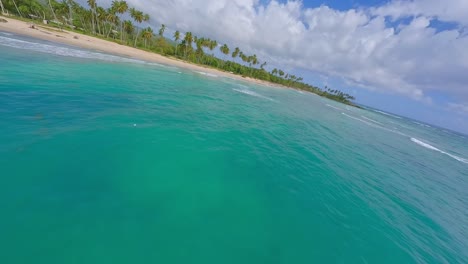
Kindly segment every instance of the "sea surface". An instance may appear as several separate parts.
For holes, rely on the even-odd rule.
[[[468,136],[412,120],[371,109],[358,109],[333,102],[309,93],[254,85],[213,75],[85,50],[0,32],[0,263],[100,263],[295,263],[468,263]]]

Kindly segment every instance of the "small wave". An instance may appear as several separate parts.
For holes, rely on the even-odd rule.
[[[197,73],[202,75],[216,78],[220,76],[214,74],[200,71],[194,71]]]
[[[379,125],[371,121],[370,122],[363,119],[361,119],[357,117],[352,116],[345,113],[342,113],[343,115],[348,117],[349,118],[362,122],[372,127],[377,128],[390,132],[403,136],[407,137],[409,136],[399,131],[394,130],[383,126],[383,124],[381,125]]]
[[[96,52],[85,50],[75,49],[70,47],[50,45],[48,44],[32,42],[8,37],[0,36],[0,45],[16,48],[34,51],[62,56],[89,59],[96,59],[105,61],[116,62],[126,62],[143,64],[147,62],[139,60],[126,58],[113,55]]]
[[[275,101],[274,99],[267,97],[250,90],[244,89],[234,89],[236,88],[232,89],[237,92],[249,95],[260,98],[265,99],[271,101]]]
[[[425,127],[430,128],[431,126],[421,123],[414,121],[413,123],[417,124],[417,125]]]
[[[326,105],[326,106],[337,110],[342,111],[343,109],[337,107],[327,104]]]
[[[361,115],[361,117],[369,121],[383,126],[383,124],[382,123],[367,117]]]
[[[1,35],[9,36],[13,36],[14,34],[6,32],[0,32]]]
[[[235,85],[243,89],[247,89],[248,91],[249,87],[248,86],[241,84],[237,84]]]
[[[401,117],[391,114],[381,111],[377,110],[372,110],[372,111],[385,115],[399,119],[403,119]]]
[[[146,62],[147,65],[155,66],[159,67],[168,68],[174,68],[175,70],[175,67],[171,67],[163,64],[152,62]]]
[[[374,127],[378,127],[378,126],[372,123],[362,119],[349,115],[345,113],[343,113],[341,114],[350,118],[364,123]],[[331,105],[330,107],[332,107]]]
[[[450,157],[463,163],[464,163],[468,164],[468,160],[446,152],[435,147],[429,144],[415,138],[411,138],[411,141],[421,146],[431,150],[436,151],[440,153],[444,154]]]

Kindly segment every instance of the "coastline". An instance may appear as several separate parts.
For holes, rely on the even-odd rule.
[[[170,66],[174,66],[194,71],[201,71],[223,77],[249,82],[255,84],[273,87],[284,88],[288,87],[265,81],[248,77],[244,77],[216,69],[194,64],[174,58],[169,57],[124,45],[90,36],[83,34],[65,30],[61,31],[55,28],[40,24],[36,24],[36,29],[30,27],[32,23],[19,20],[13,18],[0,15],[0,17],[8,21],[5,23],[0,23],[0,31],[3,31],[16,34],[68,45],[107,53],[120,56],[162,64]]]

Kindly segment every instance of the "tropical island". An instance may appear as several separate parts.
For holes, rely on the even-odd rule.
[[[18,19],[30,24],[31,28],[51,31],[78,33],[105,41],[109,41],[113,44],[124,45],[129,47],[164,56],[169,59],[201,66],[208,69],[214,69],[229,74],[240,76],[245,79],[253,80],[309,92],[349,105],[356,106],[353,102],[355,97],[338,90],[326,87],[320,88],[304,82],[302,78],[276,68],[270,71],[265,70],[267,62],[263,61],[254,54],[248,55],[238,47],[233,48],[212,39],[194,35],[191,31],[183,33],[176,30],[170,39],[165,36],[166,25],[162,24],[156,33],[151,27],[142,28],[142,23],[150,21],[149,15],[128,5],[127,1],[113,1],[110,7],[106,9],[98,5],[97,0],[87,0],[88,8],[82,6],[73,0],[64,0],[60,2],[53,0],[0,0],[1,13],[6,17]],[[215,57],[216,48],[219,52],[223,58]],[[108,51],[125,55],[130,54],[118,52],[114,49]],[[65,37],[56,33],[55,37]],[[94,46],[84,45],[83,47],[89,48]],[[80,37],[74,36],[75,40]]]

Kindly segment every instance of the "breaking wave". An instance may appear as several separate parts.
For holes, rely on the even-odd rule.
[[[363,119],[349,115],[345,113],[343,113],[341,114],[347,117],[364,123],[372,127],[380,129],[397,134],[402,136],[409,137],[406,134],[399,131],[388,128],[383,126],[383,124],[378,124],[372,121]]]
[[[85,50],[76,49],[71,47],[62,46],[58,46],[48,44],[26,41],[8,37],[0,36],[0,45],[5,46],[22,49],[45,53],[62,56],[79,58],[90,59],[95,59],[112,62],[125,62],[145,64],[146,62],[139,60],[121,57],[113,55],[96,52]]]
[[[219,77],[218,75],[210,73],[199,71],[194,71],[197,73],[202,75],[211,77],[215,78]]]
[[[372,111],[385,115],[399,119],[403,119],[401,117],[391,114],[381,111],[377,110],[372,110]]]
[[[233,88],[234,91],[245,94],[260,98],[265,99],[271,101],[275,101],[274,99],[267,97],[250,90],[246,89],[239,89]]]
[[[417,125],[429,128],[432,126],[430,126],[419,122],[413,121],[413,123],[417,124]]]
[[[371,122],[381,125],[384,125],[382,123],[367,117],[363,116],[360,116],[363,118]]]
[[[406,137],[410,138],[411,141],[423,147],[443,154],[463,163],[468,164],[468,159],[462,158],[458,156],[449,153],[429,144],[424,142],[420,140],[409,136],[401,132],[391,129],[385,127],[377,124],[371,121],[367,121],[363,119],[349,115],[345,113],[341,113],[347,117],[364,123],[372,127],[381,129],[390,132]]]
[[[337,107],[327,104],[326,105],[326,106],[337,110],[342,111],[343,109]]]
[[[431,150],[436,151],[443,154],[448,156],[463,163],[464,163],[468,164],[468,159],[465,159],[449,153],[439,149],[438,148],[431,145],[420,140],[415,138],[411,138],[411,141],[421,146]]]

